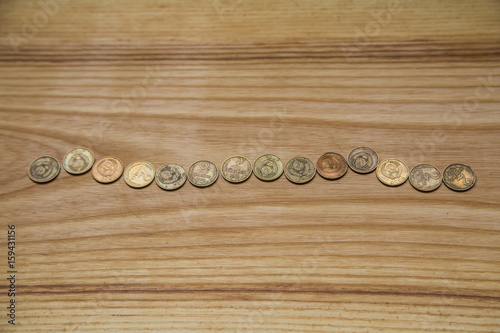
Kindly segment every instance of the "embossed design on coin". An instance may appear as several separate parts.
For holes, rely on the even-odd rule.
[[[253,171],[257,178],[266,181],[271,181],[275,180],[279,178],[283,172],[283,164],[281,160],[277,156],[270,154],[266,154],[261,156],[255,161]]]
[[[347,163],[344,157],[337,153],[329,152],[324,154],[318,159],[317,164],[317,169],[319,174],[323,177],[330,180],[341,178],[347,171]]]
[[[369,173],[375,170],[377,166],[378,160],[378,156],[376,152],[372,149],[367,147],[357,147],[351,151],[348,157],[348,163],[350,168],[354,171],[358,173]]]
[[[142,188],[147,186],[154,180],[155,176],[155,171],[154,167],[151,163],[147,162],[139,161],[141,162],[136,162],[129,164],[126,168],[124,172],[124,179],[125,183],[131,187],[136,188]]]
[[[102,183],[110,183],[115,181],[120,178],[123,172],[123,165],[119,158],[113,157],[103,157],[96,161],[92,169],[92,175],[95,180]]]
[[[180,188],[185,182],[187,178],[187,175],[183,167],[177,164],[171,163],[163,166],[158,169],[156,176],[156,184],[161,188],[165,190],[174,190]]]
[[[221,173],[224,179],[225,179],[229,182],[235,183],[239,183],[244,181],[249,178],[252,172],[252,165],[250,161],[246,158],[242,156],[232,156],[225,160],[221,168]]]
[[[437,168],[429,164],[419,164],[411,169],[409,179],[412,186],[418,190],[426,192],[432,191],[437,189],[441,184],[441,174]]]
[[[398,186],[402,184],[407,180],[409,172],[408,173],[408,168],[405,163],[398,159],[386,159],[381,161],[377,167],[376,172],[377,178],[384,184],[390,186]]]
[[[75,148],[68,152],[65,156],[63,162],[63,167],[68,173],[77,175],[82,174],[90,170],[94,162],[94,157],[93,153],[89,150],[85,148]]]
[[[59,174],[60,168],[59,162],[54,158],[50,156],[43,156],[34,160],[30,165],[28,170],[28,174],[31,180],[38,183],[44,183],[48,182],[52,180]]]
[[[316,168],[313,162],[308,159],[304,157],[295,157],[286,164],[284,172],[287,179],[294,183],[303,184],[308,182],[313,179],[316,173]]]
[[[206,187],[212,185],[216,181],[218,177],[218,173],[217,168],[212,162],[204,160],[200,161],[196,161],[190,168],[188,172],[188,178],[191,184],[198,187]]]
[[[443,181],[447,187],[453,190],[458,191],[464,191],[468,190],[473,187],[476,182],[476,176],[474,172],[469,165],[462,164],[457,163],[447,166],[443,173]]]

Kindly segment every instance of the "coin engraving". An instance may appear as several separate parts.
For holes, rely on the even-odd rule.
[[[275,180],[279,178],[283,172],[283,164],[281,160],[277,156],[270,154],[266,154],[261,156],[255,161],[253,171],[257,178],[266,181],[271,181]]]
[[[408,173],[408,168],[405,163],[398,159],[386,159],[381,161],[377,167],[376,172],[377,178],[384,184],[390,186],[398,186],[402,184],[407,180],[409,172]]]
[[[329,152],[322,155],[318,160],[316,166],[319,174],[326,179],[332,180],[340,178],[347,172],[347,163],[344,157],[337,153]]]
[[[377,166],[378,162],[378,156],[376,152],[372,149],[367,147],[357,147],[351,151],[348,157],[348,163],[350,168],[354,171],[358,173],[369,173],[375,170]]]
[[[476,182],[476,176],[474,172],[470,166],[464,164],[456,163],[457,164],[452,164],[446,167],[443,173],[443,181],[447,187],[453,190],[458,191],[464,191],[468,190],[473,187]]]
[[[148,162],[140,161],[129,164],[126,168],[124,172],[124,180],[126,184],[134,188],[142,188],[147,186],[154,180],[155,174],[155,170],[153,165]]]
[[[195,162],[188,171],[188,179],[193,186],[202,187],[206,187],[211,185],[217,180],[218,176],[218,171],[216,166],[212,162],[204,160]]]
[[[412,186],[418,190],[426,192],[432,191],[438,188],[441,184],[441,174],[437,168],[432,165],[428,164],[419,164],[412,168],[410,172],[409,179]]]
[[[180,188],[185,182],[187,178],[186,172],[183,167],[177,164],[171,163],[163,166],[158,169],[156,176],[156,184],[161,188],[165,190],[174,190]]]
[[[93,153],[89,150],[85,148],[75,148],[68,152],[65,156],[63,162],[63,166],[66,171],[71,174],[76,174],[74,175],[82,174],[90,170],[94,162],[94,157]]]
[[[123,172],[123,165],[121,161],[117,158],[108,156],[109,157],[103,157],[96,161],[92,169],[92,175],[95,180],[102,183],[110,183],[115,181],[120,178]]]
[[[235,183],[239,183],[244,181],[249,178],[252,172],[252,165],[250,161],[246,158],[242,156],[232,156],[225,160],[221,168],[221,173],[224,179],[225,179],[229,182]]]
[[[50,181],[54,179],[59,174],[60,170],[60,166],[58,161],[54,158],[50,156],[43,156],[34,160],[30,165],[28,170],[28,174],[31,180],[38,183],[45,183]]]
[[[294,183],[303,184],[308,182],[313,179],[316,173],[316,168],[313,162],[307,158],[303,157],[295,157],[286,164],[284,172],[287,179]]]

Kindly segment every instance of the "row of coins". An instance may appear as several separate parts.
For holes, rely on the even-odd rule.
[[[280,158],[271,154],[262,155],[253,164],[246,158],[242,156],[233,156],[225,160],[220,170],[224,179],[232,183],[241,183],[250,177],[252,173],[262,181],[272,181],[277,179],[284,173],[287,179],[296,184],[303,184],[309,182],[318,173],[325,179],[332,180],[340,178],[347,172],[348,166],[357,173],[369,173],[375,170],[378,179],[384,184],[390,186],[397,186],[403,184],[409,177],[411,185],[421,191],[427,192],[435,190],[443,183],[452,190],[463,191],[470,189],[476,183],[476,175],[470,167],[464,164],[452,164],[446,167],[442,177],[440,171],[431,164],[419,164],[410,171],[405,163],[399,159],[391,158],[379,162],[377,153],[373,149],[366,147],[359,147],[351,150],[347,162],[341,154],[330,152],[323,154],[315,164],[306,157],[293,157],[284,167]],[[205,187],[212,185],[218,178],[219,172],[216,166],[212,162],[204,160],[195,162],[189,169],[187,173],[183,167],[172,162],[161,167],[155,172],[154,166],[148,162],[133,162],[123,170],[123,165],[119,158],[109,156],[101,158],[94,163],[94,154],[86,148],[75,148],[68,152],[63,159],[63,167],[70,174],[82,174],[92,169],[92,175],[95,180],[102,183],[112,183],[124,175],[124,182],[134,188],[141,188],[147,186],[155,179],[158,186],[165,190],[174,190],[180,188],[188,179],[194,186]],[[59,174],[60,168],[59,162],[55,158],[48,156],[41,156],[31,163],[28,172],[29,177],[35,182],[44,183],[53,179]]]

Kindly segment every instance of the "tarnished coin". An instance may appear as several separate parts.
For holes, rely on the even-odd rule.
[[[165,190],[174,190],[180,188],[185,182],[187,178],[187,175],[183,167],[177,164],[171,163],[163,166],[158,169],[156,176],[156,184],[161,188]]]
[[[281,160],[277,156],[270,154],[266,154],[261,156],[255,161],[253,171],[257,178],[266,181],[271,181],[275,180],[279,178],[283,172],[283,164]]]
[[[244,181],[249,178],[252,172],[252,165],[250,161],[246,158],[242,156],[232,156],[225,160],[221,168],[221,173],[224,179],[225,179],[229,182],[235,183],[239,183]]]
[[[432,191],[437,189],[441,184],[442,180],[440,171],[435,167],[429,164],[419,164],[411,169],[409,179],[412,186],[418,190],[426,192]]]
[[[68,152],[65,156],[63,162],[63,166],[66,171],[71,174],[76,174],[74,175],[82,174],[90,170],[94,162],[94,157],[93,153],[89,150],[85,148],[75,148]]]
[[[50,181],[54,179],[59,173],[60,169],[60,165],[58,161],[54,158],[50,156],[43,156],[34,160],[30,165],[28,170],[28,174],[31,180],[38,183],[45,183]]]
[[[124,172],[124,179],[125,183],[131,187],[136,188],[142,188],[147,186],[154,180],[155,176],[155,170],[153,165],[149,162],[139,161],[141,162],[136,162],[129,164],[126,168]]]
[[[115,181],[120,178],[123,172],[123,167],[122,162],[117,157],[107,157],[103,157],[96,161],[93,167],[91,172],[94,179],[99,182],[104,183],[110,183]]]
[[[397,186],[403,184],[407,179],[409,174],[408,169],[405,163],[398,159],[385,159],[378,164],[376,171],[377,178],[384,184],[390,186]]]
[[[370,148],[366,147],[357,147],[351,151],[348,157],[348,164],[352,170],[358,173],[369,173],[375,170],[377,166],[378,162],[378,156],[376,152]]]
[[[459,163],[447,166],[443,173],[443,181],[447,187],[453,190],[458,191],[465,191],[473,187],[476,181],[476,176],[474,172],[469,165],[461,164],[457,164]]]
[[[316,173],[316,168],[313,162],[307,158],[303,157],[295,157],[286,164],[284,172],[287,179],[293,183],[302,184],[306,183],[313,179]]]
[[[341,178],[347,171],[347,163],[344,157],[337,153],[329,152],[324,154],[318,159],[317,164],[317,169],[319,174],[323,177],[330,180]]]
[[[217,180],[218,176],[218,171],[216,166],[211,161],[202,160],[194,163],[190,168],[188,172],[188,178],[191,184],[198,187],[206,187],[211,185]]]

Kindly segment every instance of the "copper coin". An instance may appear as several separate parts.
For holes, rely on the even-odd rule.
[[[246,158],[242,156],[232,156],[225,160],[221,168],[221,173],[224,179],[225,179],[229,182],[234,183],[239,183],[244,181],[250,177],[252,173],[252,165],[250,161]]]
[[[185,182],[187,178],[186,172],[183,167],[177,164],[171,163],[163,166],[158,169],[156,176],[156,182],[159,187],[165,190],[174,190],[180,188]]]
[[[277,179],[282,175],[283,171],[283,164],[280,158],[275,155],[271,154],[266,154],[261,156],[255,161],[253,169],[255,176],[261,180],[266,181],[273,181]]]
[[[96,161],[92,169],[92,175],[95,180],[102,183],[110,183],[115,181],[120,178],[123,172],[123,165],[119,158],[111,157],[107,157],[103,157]]]
[[[442,182],[441,173],[437,168],[432,165],[428,164],[419,164],[412,168],[411,172],[410,170],[409,180],[412,186],[418,190],[426,192],[434,191],[440,186]]]
[[[60,171],[60,165],[58,161],[54,158],[50,156],[43,156],[34,160],[30,165],[28,170],[28,174],[31,180],[38,183],[45,183],[50,181],[57,177]]]
[[[376,152],[372,149],[367,147],[357,147],[351,151],[348,157],[348,163],[350,168],[354,171],[358,173],[369,173],[375,170],[377,166],[378,162],[378,156]]]
[[[136,188],[142,188],[147,186],[154,180],[155,176],[155,168],[150,162],[134,162],[127,166],[124,172],[124,179],[125,183],[131,187]]]
[[[473,187],[476,182],[476,176],[474,172],[469,165],[462,164],[456,163],[458,164],[452,164],[446,167],[443,173],[443,181],[447,187],[453,190],[458,191],[464,191],[468,190]]]
[[[286,164],[284,172],[287,179],[292,182],[298,184],[303,184],[308,182],[313,179],[316,173],[316,168],[313,162],[307,158],[303,157],[295,157]]]
[[[94,162],[94,157],[93,153],[89,150],[85,148],[74,148],[66,154],[63,160],[63,166],[66,171],[71,174],[77,175],[82,174],[90,170]]]
[[[198,161],[193,164],[188,171],[188,179],[194,186],[201,187],[206,187],[212,185],[217,180],[218,176],[218,171],[216,165],[209,161],[204,160]]]
[[[316,167],[319,174],[323,177],[331,180],[341,178],[347,171],[348,166],[346,161],[344,157],[337,153],[332,152],[328,152],[323,155],[318,159]]]
[[[407,180],[409,173],[408,168],[405,163],[398,159],[385,159],[378,164],[376,171],[377,178],[384,184],[390,186],[398,186],[402,184]]]

